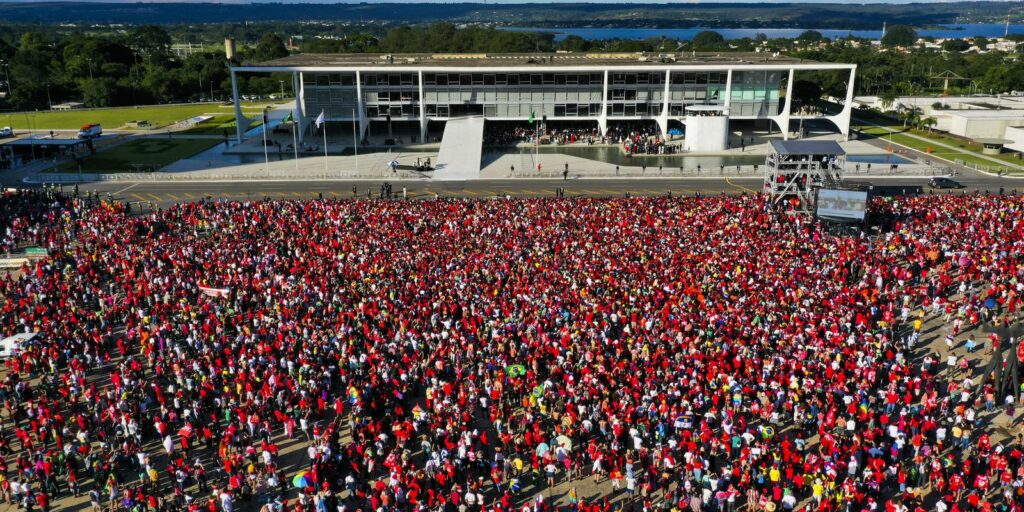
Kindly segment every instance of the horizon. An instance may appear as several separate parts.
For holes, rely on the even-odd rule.
[[[390,0],[378,1],[356,0],[55,0],[0,0],[0,3],[15,4],[37,3],[58,4],[92,3],[101,4],[216,4],[239,5],[272,4],[312,4],[333,5],[356,4],[381,5],[396,4],[417,4],[432,3],[453,5],[457,4],[500,5],[548,5],[552,3],[533,0],[487,0],[465,1],[439,0]],[[926,2],[918,0],[798,0],[735,0],[727,2],[718,1],[680,0],[675,1],[657,0],[646,1],[642,0],[624,2],[620,0],[561,0],[553,3],[558,4],[610,4],[631,5],[658,5],[699,6],[703,5],[772,4],[868,5],[891,4],[903,5],[944,3],[948,4],[963,3],[1020,3],[1022,0],[935,0]]]

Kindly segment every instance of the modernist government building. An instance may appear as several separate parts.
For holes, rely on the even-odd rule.
[[[730,120],[769,122],[787,137],[798,116],[791,103],[793,83],[804,73],[831,70],[847,84],[845,107],[841,112],[815,117],[833,122],[837,131],[848,136],[856,65],[811,62],[764,53],[736,54],[558,53],[550,54],[302,54],[232,69],[236,113],[241,120],[237,74],[290,72],[298,98],[293,115],[306,137],[315,132],[313,122],[322,112],[332,133],[352,135],[355,128],[363,139],[370,127],[376,135],[382,122],[402,127],[404,133],[418,133],[421,140],[460,119],[480,119],[481,130],[484,122],[509,121],[526,122],[532,115],[556,127],[560,123],[593,123],[603,134],[610,125],[621,122],[653,121],[662,134],[679,125],[688,140],[705,140],[704,150],[722,145]],[[247,127],[245,120],[238,127],[239,140]]]

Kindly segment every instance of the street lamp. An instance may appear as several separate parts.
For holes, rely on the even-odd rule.
[[[7,94],[8,100],[9,102],[12,95],[11,85],[9,75],[9,64],[4,60],[0,60],[0,66],[4,67],[5,74],[5,78],[7,89]]]
[[[280,98],[284,99],[284,90],[283,85],[284,81],[283,80],[279,80],[280,88]]]

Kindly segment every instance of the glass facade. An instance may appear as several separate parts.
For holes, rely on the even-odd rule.
[[[512,72],[474,72],[460,69],[449,72],[423,72],[421,85],[419,72],[361,72],[357,81],[356,72],[304,72],[302,76],[306,114],[316,116],[322,109],[330,119],[351,119],[355,110],[359,108],[357,86],[361,89],[363,113],[367,119],[419,120],[422,106],[425,117],[442,119],[461,115],[480,115],[495,119],[526,119],[532,114],[553,119],[593,118],[600,117],[605,104],[607,118],[653,118],[661,115],[665,102],[665,79],[669,80],[668,117],[682,117],[687,105],[725,105],[728,92],[728,72],[722,71],[610,70],[607,74],[603,72],[546,72],[542,69]],[[766,117],[778,114],[783,71],[734,70],[732,75],[731,117]]]

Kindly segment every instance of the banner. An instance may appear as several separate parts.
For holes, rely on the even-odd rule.
[[[227,288],[217,288],[200,286],[199,288],[201,292],[205,295],[213,297],[228,297],[230,290]]]

